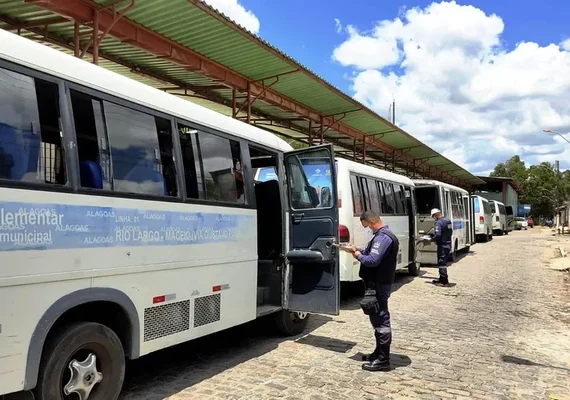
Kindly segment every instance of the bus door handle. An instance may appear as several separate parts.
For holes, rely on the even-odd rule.
[[[299,222],[304,218],[305,214],[303,213],[293,213],[295,214],[291,214],[292,219],[294,223],[298,223]]]

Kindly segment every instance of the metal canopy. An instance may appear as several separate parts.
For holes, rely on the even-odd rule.
[[[339,156],[362,162],[410,176],[435,179],[466,188],[479,184],[483,181],[419,141],[325,81],[263,40],[247,31],[199,0],[5,0],[0,3],[0,27],[80,57],[90,54],[94,63],[142,82],[286,137],[312,145],[326,142],[334,144]]]

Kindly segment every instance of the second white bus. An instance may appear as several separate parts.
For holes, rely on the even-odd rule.
[[[337,177],[339,217],[339,242],[351,243],[364,248],[371,238],[372,232],[360,224],[360,217],[365,211],[372,210],[378,212],[400,241],[397,269],[406,271],[411,275],[418,275],[419,267],[415,260],[415,245],[416,221],[413,189],[414,185],[411,179],[383,170],[341,158],[335,160],[335,166]],[[326,202],[330,195],[328,188],[330,180],[330,172],[326,167],[326,163],[322,163],[312,160],[310,167],[306,161],[304,167],[311,185],[317,188],[322,202]],[[345,282],[352,282],[359,281],[359,262],[349,254],[340,252],[340,281]],[[258,168],[255,176],[256,181],[263,182],[277,178],[274,167]]]
[[[432,209],[437,208],[441,210],[444,216],[448,218],[452,223],[453,228],[452,243],[452,259],[456,260],[458,252],[468,250],[473,242],[472,206],[469,194],[466,190],[460,188],[452,185],[433,180],[414,180],[418,218],[418,228],[420,234],[433,233],[435,223],[430,214]],[[417,261],[423,264],[437,264],[437,249],[435,243],[426,243],[418,252]]]

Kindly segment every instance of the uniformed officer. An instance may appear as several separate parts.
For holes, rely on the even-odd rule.
[[[373,236],[365,249],[352,247],[353,255],[361,264],[359,274],[367,288],[375,290],[376,299],[378,303],[377,311],[369,315],[370,321],[374,329],[376,347],[372,354],[363,356],[363,361],[367,361],[361,368],[370,371],[390,371],[390,348],[392,336],[388,303],[394,281],[399,247],[399,242],[388,226],[384,225],[379,215],[372,211],[367,211],[362,218],[373,232]]]
[[[437,245],[437,253],[439,272],[439,279],[432,281],[434,284],[441,285],[449,285],[447,267],[447,263],[450,255],[452,244],[452,225],[449,219],[443,216],[441,210],[435,208],[431,210],[431,214],[435,221],[435,233],[432,239]]]

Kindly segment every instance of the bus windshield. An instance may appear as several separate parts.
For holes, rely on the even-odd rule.
[[[425,214],[429,215],[432,208],[440,208],[440,204],[437,187],[426,186],[428,187],[416,187],[415,191],[416,195],[417,210],[418,214]]]

